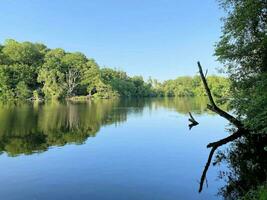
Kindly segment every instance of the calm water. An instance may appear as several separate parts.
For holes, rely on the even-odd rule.
[[[145,199],[154,200],[200,199],[220,199],[216,194],[223,183],[218,180],[218,173],[221,168],[211,167],[208,173],[208,188],[205,187],[203,193],[198,194],[198,183],[209,152],[206,148],[206,144],[226,136],[225,126],[227,123],[224,119],[205,111],[206,103],[205,99],[194,98],[190,99],[163,99],[143,100],[139,99],[127,100],[108,100],[77,103],[66,102],[61,104],[57,102],[42,104],[0,105],[0,112],[0,163],[0,199],[7,200],[51,199],[64,200],[68,199],[119,200]],[[188,126],[188,114],[189,110],[201,124],[189,131]]]

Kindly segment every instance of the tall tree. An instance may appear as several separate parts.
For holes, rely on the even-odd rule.
[[[222,62],[232,82],[232,93],[234,96],[232,104],[240,118],[244,118],[244,124],[250,129],[258,133],[267,133],[267,61],[267,0],[220,0],[221,6],[225,9],[228,14],[224,20],[223,33],[219,42],[216,47],[215,55],[218,56],[218,60]]]
[[[42,92],[44,93],[46,98],[58,98],[64,96],[64,86],[65,88],[64,79],[64,74],[62,69],[64,68],[63,64],[61,60],[65,55],[65,51],[62,49],[53,49],[46,54],[44,59],[44,63],[41,68],[38,75],[38,82],[43,84],[42,88]]]
[[[267,178],[267,164],[266,160],[267,156],[267,98],[267,0],[220,0],[222,8],[226,10],[227,15],[224,19],[223,33],[219,42],[217,45],[215,54],[224,65],[224,70],[229,76],[231,80],[231,93],[233,96],[231,104],[235,112],[250,134],[244,135],[242,139],[236,141],[229,149],[226,155],[222,153],[217,156],[217,161],[226,160],[230,168],[230,173],[226,173],[225,178],[228,184],[223,188],[221,192],[226,199],[266,199],[266,187],[260,185],[266,184]],[[264,189],[265,195],[259,193]]]
[[[64,66],[65,81],[66,91],[66,95],[69,97],[74,95],[73,93],[74,91],[80,83],[81,79],[81,70],[87,67],[86,65],[87,61],[87,60],[86,56],[80,53],[68,53],[62,58],[62,62]]]
[[[0,49],[0,86],[1,96],[5,98],[9,97],[18,98],[25,98],[31,96],[31,91],[38,87],[37,82],[37,78],[38,68],[42,62],[43,54],[38,50],[41,49],[39,45],[27,42],[20,43],[14,40],[6,40],[4,44]],[[44,46],[42,46],[42,49],[47,48]]]

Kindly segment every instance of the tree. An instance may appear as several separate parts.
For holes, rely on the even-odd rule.
[[[223,34],[218,44],[217,43],[215,54],[224,65],[224,69],[228,74],[232,83],[232,93],[234,97],[232,100],[232,105],[241,119],[242,117],[245,125],[256,133],[267,133],[267,89],[267,23],[267,0],[221,0],[221,6],[227,11],[228,15],[224,20]]]
[[[85,65],[82,65],[81,72],[81,87],[80,89],[84,88],[87,93],[89,93],[95,86],[99,86],[100,82],[100,70],[98,64],[92,59],[88,59],[88,60]],[[100,88],[96,88],[97,90]]]
[[[228,137],[219,141],[210,144],[206,147],[212,148],[206,165],[202,175],[200,189],[201,191],[207,170],[211,162],[212,156],[216,149],[222,144],[232,141],[234,141],[226,153],[218,153],[215,164],[225,160],[229,164],[230,172],[223,176],[228,184],[222,188],[221,194],[227,199],[265,199],[267,193],[265,184],[267,179],[266,163],[267,153],[266,149],[267,135],[267,43],[267,0],[220,0],[221,6],[227,11],[227,16],[224,20],[223,33],[219,42],[216,46],[215,54],[224,65],[223,71],[229,75],[231,83],[231,89],[230,91],[232,96],[230,104],[234,109],[234,113],[238,116],[232,121],[228,120],[239,129]],[[264,191],[264,195],[257,194],[257,191]],[[218,111],[216,108],[212,110]]]
[[[32,43],[28,42],[24,42],[20,43],[14,40],[8,39],[10,40],[6,40],[4,44],[4,49],[3,47],[2,51],[4,55],[6,64],[11,64],[16,63],[30,65],[28,66],[33,65],[37,66],[42,60],[42,55],[40,51],[39,52],[40,46],[41,45],[36,45]],[[45,48],[44,46],[41,48]]]
[[[26,82],[20,81],[17,85],[15,91],[16,96],[21,99],[26,99],[30,97],[31,96],[31,92],[28,87],[25,83]]]
[[[80,83],[81,75],[81,70],[85,68],[84,65],[86,65],[87,61],[87,60],[86,56],[80,53],[68,53],[62,58],[61,62],[63,63],[65,76],[66,88],[66,94],[68,97],[72,96],[74,91]]]
[[[38,82],[43,84],[42,88],[42,92],[43,92],[46,98],[51,99],[56,99],[61,97],[64,96],[64,74],[58,70],[56,69],[49,69],[51,70],[45,69],[41,69],[38,76]]]
[[[65,88],[64,79],[64,74],[62,70],[64,67],[63,68],[63,63],[61,61],[65,54],[65,51],[62,49],[53,49],[55,50],[51,50],[45,55],[44,60],[44,62],[38,74],[38,78],[37,81],[42,84],[42,91],[44,94],[46,98],[59,98],[63,96],[64,96],[64,86]]]
[[[0,89],[1,91],[0,96],[5,99],[8,98],[24,98],[27,96],[31,95],[32,90],[36,89],[38,87],[37,82],[37,76],[38,68],[42,62],[42,53],[39,52],[39,49],[43,49],[47,48],[43,45],[42,48],[36,44],[31,43],[27,42],[20,43],[14,40],[6,40],[4,46],[0,46],[0,78],[1,76],[0,85]],[[27,91],[28,95],[24,96],[21,92],[18,92],[18,90],[22,89],[22,84]]]

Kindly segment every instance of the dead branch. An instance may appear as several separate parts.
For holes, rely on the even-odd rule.
[[[199,189],[199,193],[202,191],[204,182],[205,181],[207,172],[211,163],[212,158],[215,151],[218,147],[219,146],[216,146],[212,148],[209,155],[208,159],[203,171],[201,178]]]
[[[223,146],[221,145],[227,144],[227,143],[237,139],[238,138],[244,135],[244,130],[242,130],[238,129],[236,132],[229,136],[218,141],[210,143],[207,146],[207,148],[216,147]]]
[[[212,148],[209,155],[208,159],[202,174],[199,188],[199,192],[201,192],[203,187],[204,181],[205,181],[207,172],[211,163],[211,162],[213,155],[217,148],[229,142],[233,141],[242,136],[249,133],[249,131],[245,129],[240,121],[228,113],[219,108],[215,103],[208,85],[206,78],[207,72],[204,76],[203,71],[200,62],[197,62],[198,66],[200,75],[201,78],[207,95],[209,99],[210,104],[207,105],[207,108],[212,111],[216,113],[226,119],[231,123],[236,126],[238,130],[236,132],[229,136],[218,141],[211,143],[207,145],[207,148]]]
[[[201,192],[203,188],[204,182],[205,181],[207,172],[211,163],[211,162],[213,155],[214,154],[216,149],[221,146],[238,138],[242,136],[243,134],[243,130],[237,130],[237,131],[228,137],[225,138],[215,142],[207,144],[207,148],[212,148],[210,152],[209,156],[204,169],[202,173],[199,189],[199,192]]]
[[[191,118],[188,119],[190,123],[191,121],[191,124],[189,124],[189,130],[191,130],[191,128],[199,124],[194,118],[191,113],[190,111],[189,113],[189,117]]]
[[[203,71],[200,62],[197,62],[198,65],[200,76],[202,80],[205,90],[210,102],[207,106],[208,109],[218,114],[226,119],[233,124],[238,128],[243,128],[243,126],[241,122],[234,117],[228,113],[222,110],[216,105],[214,100],[213,99],[210,89],[209,89],[207,81],[203,73]]]

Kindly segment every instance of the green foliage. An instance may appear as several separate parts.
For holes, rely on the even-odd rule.
[[[34,99],[38,100],[43,98],[50,99],[71,98],[77,96],[89,96],[95,98],[137,97],[144,97],[167,96],[172,97],[177,96],[200,96],[205,95],[200,78],[198,76],[192,77],[181,77],[174,80],[169,80],[162,83],[150,78],[146,83],[142,76],[136,76],[130,77],[123,71],[107,68],[100,69],[98,65],[93,59],[89,59],[83,54],[78,52],[74,53],[65,52],[64,50],[59,48],[53,49],[49,49],[44,45],[39,43],[21,42],[21,43],[14,40],[6,40],[3,46],[0,44],[0,99]],[[213,76],[208,78],[212,91],[216,97],[219,97],[228,95],[229,81],[222,77]],[[98,92],[92,95],[91,90],[95,90]]]
[[[43,83],[42,92],[44,93],[45,97],[50,99],[58,98],[62,97],[64,94],[64,74],[59,71],[58,71],[55,69],[47,70],[49,69],[41,69],[38,76],[38,81],[39,83]]]
[[[237,141],[234,147],[229,148],[229,152],[226,158],[230,165],[231,173],[227,179],[228,183],[223,190],[224,196],[228,199],[267,199],[266,186],[261,186],[266,184],[267,177],[266,152],[264,149],[267,143],[267,52],[267,4],[266,0],[220,0],[222,6],[228,14],[224,20],[223,34],[219,42],[216,46],[215,54],[224,65],[223,71],[227,73],[231,82],[231,91],[232,97],[230,103],[236,114],[251,134],[244,136],[241,141]]]
[[[26,98],[30,96],[31,91],[37,87],[37,76],[38,68],[42,62],[43,56],[43,52],[45,51],[46,47],[39,44],[35,44],[27,42],[20,43],[14,40],[7,40],[3,46],[1,46],[0,51],[0,92],[1,90],[0,97],[2,99],[12,99],[17,98],[21,99]]]
[[[100,79],[100,72],[98,64],[92,59],[88,59],[85,65],[82,65],[81,72],[81,88],[79,89],[85,88],[86,92],[87,93],[88,93],[92,90],[94,86],[99,86],[97,87],[100,91],[100,86],[102,84],[98,83],[101,82]]]
[[[260,186],[255,190],[252,189],[248,192],[241,198],[239,199],[242,200],[266,200],[267,198],[267,185],[262,185],[264,186]]]
[[[186,76],[184,77],[180,77],[174,80],[169,80],[164,82],[160,87],[162,91],[162,92],[165,96],[172,97],[177,96],[175,97],[188,96],[202,96],[206,95],[206,93],[203,87],[201,80],[199,76],[189,77],[190,76]],[[224,97],[225,98],[229,97],[229,91],[230,83],[228,79],[223,77],[216,76],[212,75],[214,76],[208,76],[207,79],[211,91],[215,98],[220,98]]]
[[[39,101],[41,99],[39,94],[38,90],[34,90],[33,93],[33,99],[37,101]]]
[[[129,77],[125,72],[121,71],[119,71],[107,68],[103,68],[105,69],[101,69],[101,80],[106,84],[110,85],[115,93],[119,94],[119,96],[134,97],[145,97],[152,96],[152,89],[151,85],[145,82],[141,76],[139,76]]]
[[[35,81],[34,83],[35,78],[34,76],[35,72],[34,68],[30,66],[23,64],[14,64],[10,65],[0,65],[0,87],[1,95],[0,93],[1,98],[5,98],[13,96],[13,97],[22,98],[28,96],[28,95],[24,96],[20,96],[20,93],[16,93],[18,92],[16,91],[22,87],[22,81],[25,87],[30,93],[30,88],[34,88],[35,86]]]
[[[26,99],[30,97],[31,95],[31,91],[27,88],[29,87],[25,84],[26,83],[22,81],[18,83],[16,87],[15,92],[16,96],[21,99]]]
[[[222,7],[228,12],[228,16],[224,20],[223,34],[220,41],[217,45],[215,55],[218,56],[218,60],[223,63],[232,83],[232,88],[231,88],[233,95],[232,104],[240,118],[244,119],[243,122],[247,127],[257,133],[267,133],[267,68],[267,36],[266,32],[267,28],[267,22],[266,11],[267,3],[263,0],[221,0]]]
[[[41,62],[42,58],[42,54],[40,51],[40,50],[45,48],[46,47],[40,48],[40,46],[38,43],[37,45],[29,42],[26,42],[20,43],[14,40],[6,40],[6,41],[2,50],[4,56],[4,60],[6,64],[10,64],[15,63],[30,65],[35,65]]]

